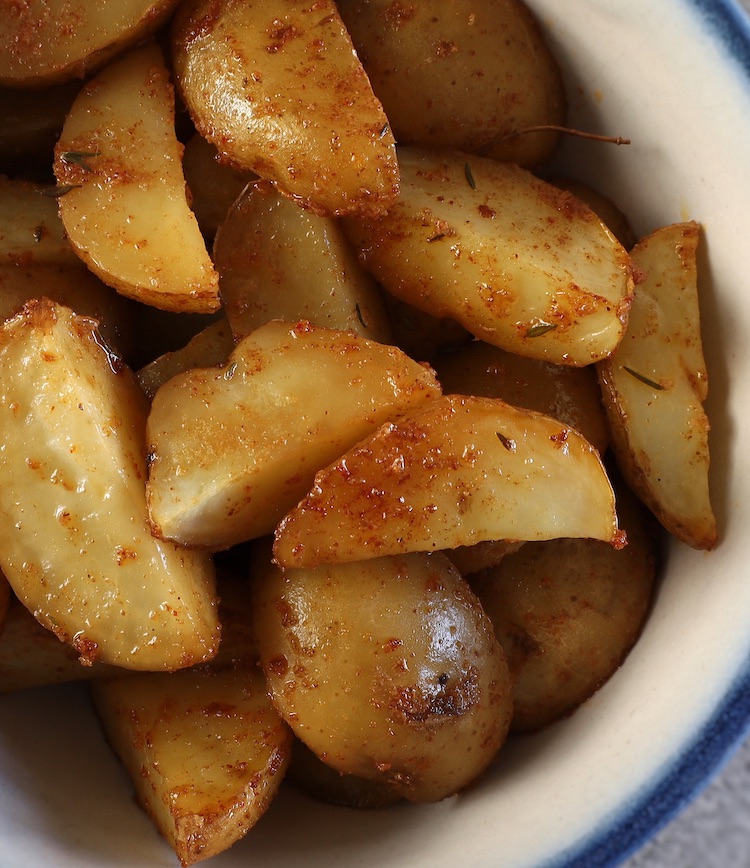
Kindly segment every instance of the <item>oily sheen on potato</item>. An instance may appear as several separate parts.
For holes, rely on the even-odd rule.
[[[213,247],[213,260],[219,273],[222,305],[237,341],[273,318],[291,321],[304,319],[323,326],[354,331],[372,340],[390,344],[391,331],[380,291],[371,275],[362,268],[336,219],[315,214],[282,196],[269,183],[250,184],[231,207],[221,225]]]
[[[626,335],[612,358],[598,367],[616,455],[627,480],[670,532],[697,549],[711,549],[717,542],[717,528],[709,494],[709,421],[702,404],[707,397],[708,381],[701,339],[696,257],[701,228],[695,222],[662,227],[638,243],[631,254],[645,278],[638,286]]]
[[[398,4],[388,0],[339,0],[338,6],[377,96],[382,102],[398,142],[475,153],[526,166],[536,165],[551,155],[559,137],[555,130],[528,132],[533,127],[564,124],[566,101],[559,69],[529,8],[519,0],[421,0]]]
[[[145,400],[131,373],[104,346],[92,320],[76,316],[68,309],[45,300],[28,303],[23,310],[0,327],[0,421],[4,434],[4,448],[0,454],[0,566],[16,593],[42,624],[75,647],[84,663],[100,661],[131,669],[176,670],[213,657],[219,645],[219,627],[214,596],[214,567],[206,554],[181,548],[152,537],[148,520],[145,485]]]
[[[459,573],[442,554],[416,554],[307,569],[283,570],[260,557],[253,571],[254,619],[260,657],[275,704],[294,731],[319,758],[339,771],[383,782],[411,801],[435,801],[461,790],[486,769],[505,739],[511,714],[508,668],[488,619]]]
[[[281,191],[315,211],[330,214],[378,212],[391,205],[398,191],[398,171],[393,136],[382,108],[359,61],[333,0],[311,3],[289,0],[237,3],[230,0],[186,0],[179,8],[172,27],[173,66],[180,91],[198,131],[232,163],[276,183]]]
[[[596,450],[573,429],[545,415],[510,406],[499,399],[449,395],[427,401],[424,406],[395,421],[386,423],[319,473],[309,494],[283,518],[275,533],[274,556],[283,567],[304,567],[412,552],[451,549],[488,540],[536,540],[560,537],[591,537],[620,545],[613,491]]]
[[[151,305],[178,312],[211,312],[219,307],[217,276],[194,215],[189,206],[181,161],[183,151],[175,133],[173,88],[160,49],[151,41],[112,63],[85,85],[68,114],[56,151],[54,169],[58,184],[60,215],[73,248],[93,272],[124,295]]]
[[[628,254],[600,220],[583,202],[515,165],[459,153],[400,147],[401,194],[385,216],[346,218],[344,227],[366,266],[392,295],[435,316],[453,318],[478,338],[518,354],[557,363],[586,365],[611,355],[624,331],[634,286]]]
[[[21,3],[9,2],[4,4],[0,20],[0,85],[19,87],[38,87],[72,78],[83,78],[125,49],[155,32],[176,7],[178,0],[98,0],[94,3],[83,0],[25,0]]]
[[[434,374],[393,347],[378,344],[348,332],[318,327],[306,322],[294,324],[275,321],[261,327],[239,343],[224,367],[190,370],[168,381],[155,395],[147,427],[150,460],[148,495],[151,520],[157,535],[189,545],[203,545],[218,549],[270,533],[283,515],[292,508],[312,485],[314,474],[384,422],[411,410],[440,393]]]

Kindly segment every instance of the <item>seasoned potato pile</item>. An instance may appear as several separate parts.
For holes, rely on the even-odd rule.
[[[549,162],[562,135],[624,133],[567,130],[565,84],[542,27],[521,0],[320,0],[172,0],[85,4],[71,0],[7,3],[0,25],[0,101],[10,122],[0,136],[0,693],[85,678],[104,733],[130,775],[138,799],[183,866],[211,858],[246,834],[288,784],[330,803],[369,810],[399,801],[434,802],[462,792],[490,769],[508,734],[536,730],[572,713],[615,673],[644,628],[658,580],[663,536],[708,550],[720,539],[710,500],[706,369],[701,344],[697,222],[650,228],[640,241],[615,202],[575,177],[558,177]]]

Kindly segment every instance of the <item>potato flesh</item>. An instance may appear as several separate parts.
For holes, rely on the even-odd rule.
[[[398,172],[393,139],[387,119],[354,52],[351,41],[332,0],[310,4],[286,0],[239,4],[224,0],[193,0],[182,4],[175,18],[172,35],[174,68],[180,89],[198,131],[234,164],[278,184],[281,190],[311,209],[331,215],[382,210],[393,202],[398,190]]]
[[[314,488],[278,525],[273,554],[280,565],[291,568],[412,552],[451,549],[487,540],[535,540],[559,537],[592,537],[620,545],[612,488],[596,451],[577,432],[546,416],[515,408],[497,399],[444,395],[396,422],[387,423],[316,476]]]
[[[471,152],[530,167],[550,157],[559,137],[555,132],[529,133],[517,137],[510,134],[537,125],[562,125],[565,121],[565,97],[560,72],[528,7],[517,0],[427,0],[396,5],[389,0],[340,0],[338,5],[378,98],[382,101],[398,142]]]
[[[703,408],[708,382],[701,341],[696,259],[700,228],[693,222],[660,228],[642,241],[632,250],[633,260],[646,277],[637,287],[628,330],[615,355],[598,368],[616,456],[627,481],[671,533],[695,548],[710,549],[717,543],[717,526],[710,502],[709,481],[709,421]]]
[[[253,581],[255,622],[261,660],[275,704],[295,732],[323,761],[342,772],[380,781],[412,801],[435,801],[454,793],[474,780],[489,765],[505,738],[510,712],[508,697],[510,686],[506,665],[487,618],[463,579],[442,555],[420,554],[286,572],[271,565],[257,566]]]
[[[100,0],[96,4],[84,0],[24,0],[23,3],[6,2],[4,14],[0,15],[0,84],[7,85],[36,87],[74,77],[83,77],[119,51],[154,32],[177,5],[178,0]]]
[[[268,184],[259,183],[249,186],[227,214],[214,243],[213,258],[220,275],[220,292],[224,309],[237,341],[272,319],[291,321],[303,319],[325,327],[350,330],[372,340],[391,344],[389,324],[380,293],[371,275],[363,270],[336,220],[311,213],[275,192]]]
[[[206,554],[180,549],[151,537],[145,498],[145,400],[132,375],[103,347],[92,320],[75,316],[67,309],[45,301],[31,303],[0,328],[0,408],[5,446],[0,456],[0,511],[2,518],[0,565],[18,596],[43,624],[76,648],[84,662],[102,661],[133,669],[177,669],[211,657],[217,651],[219,632],[214,599],[214,572]]]
[[[281,783],[291,750],[291,733],[269,702],[263,675],[255,668],[195,669],[170,674],[160,673],[137,674],[98,683],[92,692],[108,737],[134,782],[138,799],[185,866],[221,853],[242,837],[264,813]]]
[[[58,198],[60,213],[73,248],[93,272],[124,295],[161,308],[182,312],[209,312],[219,308],[217,277],[193,212],[189,208],[182,166],[182,145],[177,141],[174,124],[174,94],[162,55],[155,43],[148,43],[110,65],[87,84],[72,105],[57,146],[54,169],[59,186],[72,188]]]
[[[173,378],[156,393],[148,423],[148,440],[151,459],[148,487],[151,520],[157,534],[184,544],[225,548],[241,541],[271,533],[277,522],[309,490],[315,473],[385,421],[420,405],[440,392],[433,374],[395,349],[369,341],[351,333],[317,327],[308,323],[290,324],[275,321],[258,329],[238,345],[224,368],[198,369]]]
[[[630,260],[624,249],[594,213],[574,196],[549,185],[517,166],[466,155],[400,147],[401,195],[386,216],[372,218],[348,217],[343,225],[365,264],[387,290],[408,303],[435,316],[454,318],[478,338],[521,355],[562,364],[586,365],[610,355],[624,332],[633,289]]]

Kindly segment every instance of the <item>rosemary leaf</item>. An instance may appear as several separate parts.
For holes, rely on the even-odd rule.
[[[652,388],[658,391],[664,391],[665,387],[635,370],[627,366],[622,366],[625,371],[638,380]]]
[[[548,332],[556,329],[558,325],[551,323],[541,322],[527,329],[525,337],[530,338],[538,337],[547,333]]]
[[[363,317],[361,309],[358,301],[355,305],[355,311],[358,318],[363,328],[367,329],[368,326]]]
[[[502,444],[504,448],[510,452],[516,452],[516,441],[512,439],[507,437],[500,432],[495,432],[498,438]]]
[[[79,184],[73,184],[69,185],[64,185],[41,188],[39,192],[43,195],[55,198],[59,198],[70,192],[71,190],[80,188],[83,186]]]
[[[466,161],[464,168],[465,176],[467,181],[469,185],[473,190],[477,190],[475,179],[472,172],[470,164]]]

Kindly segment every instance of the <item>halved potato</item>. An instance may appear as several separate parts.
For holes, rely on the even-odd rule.
[[[384,422],[411,410],[440,393],[434,374],[393,347],[377,344],[349,332],[322,328],[303,322],[295,325],[274,321],[256,330],[237,346],[224,367],[188,371],[168,381],[154,396],[147,432],[151,461],[147,488],[151,519],[155,534],[188,545],[205,545],[218,550],[271,532],[284,513],[291,509],[312,485],[314,474]]]
[[[696,257],[700,228],[695,222],[662,227],[641,241],[632,252],[634,264],[643,272],[644,280],[638,285],[627,332],[617,352],[598,369],[612,434],[613,447],[623,474],[634,489],[670,532],[697,549],[711,549],[717,542],[717,525],[710,503],[709,480],[709,422],[702,405],[707,396],[708,380],[701,339]]]
[[[291,732],[270,703],[263,674],[252,665],[245,668],[201,667],[176,673],[147,673],[106,680],[93,685],[93,696],[108,738],[132,778],[140,803],[177,854],[183,867],[223,852],[244,835],[262,816],[278,789],[289,761],[292,741]]]
[[[383,109],[375,97],[333,0],[321,0],[312,4],[295,0],[267,0],[261,3],[237,3],[230,0],[186,0],[178,10],[172,30],[173,63],[178,85],[198,131],[232,163],[278,184],[280,190],[311,209],[329,214],[380,212],[393,202],[398,190],[398,170],[392,133]]]
[[[579,368],[553,364],[511,353],[481,341],[475,341],[434,359],[433,364],[445,393],[497,397],[513,405],[545,413],[576,429],[602,454],[606,451],[609,441],[609,434],[600,391],[593,366]]]
[[[278,194],[266,181],[248,186],[227,214],[214,242],[213,257],[219,275],[222,304],[237,341],[273,318],[288,321],[306,320],[325,327],[354,331],[367,338],[389,344],[391,334],[380,291],[371,275],[363,270],[336,220],[311,213]]]
[[[409,552],[447,549],[487,540],[535,540],[559,537],[592,537],[620,545],[612,489],[596,450],[574,430],[548,416],[512,407],[497,399],[443,395],[398,421],[386,424],[315,476],[314,488],[282,521],[276,531],[274,558],[284,567],[305,567]]]
[[[208,554],[179,548],[151,536],[146,507],[145,427],[147,403],[131,372],[102,343],[93,320],[74,316],[69,309],[44,300],[28,303],[20,313],[0,326],[0,421],[5,445],[0,454],[0,565],[17,595],[43,625],[74,646],[84,662],[102,661],[133,669],[177,669],[213,657],[218,647],[219,629],[214,598],[214,569]]]
[[[509,698],[511,686],[504,658],[485,613],[461,576],[443,555],[421,553],[404,556],[286,571],[266,563],[257,563],[253,571],[254,619],[261,662],[275,704],[297,735],[321,759],[341,772],[376,780],[411,801],[437,801],[474,782],[494,758],[505,739],[511,712]]]
[[[182,165],[182,147],[175,134],[173,90],[161,52],[155,43],[147,43],[114,62],[83,87],[68,115],[56,151],[54,169],[58,184],[58,203],[65,230],[75,250],[93,272],[124,295],[154,306],[181,312],[209,312],[218,308],[218,280],[195,217],[189,207]]]
[[[180,0],[99,0],[95,3],[84,0],[25,0],[20,3],[7,1],[0,16],[0,85],[37,87],[68,79],[87,75],[118,53],[155,32]]]
[[[240,579],[220,569],[218,587],[223,638],[218,655],[209,662],[181,672],[112,676],[92,690],[107,736],[133,779],[138,799],[185,866],[207,858],[231,846],[260,818],[278,789],[291,756],[292,734],[271,705],[263,676],[257,665],[258,653],[252,624],[250,592],[245,575]]]
[[[391,0],[338,0],[337,4],[378,98],[382,101],[398,142],[471,152],[527,166],[538,164],[550,156],[560,135],[554,131],[513,135],[532,126],[565,124],[566,102],[561,75],[540,28],[526,5],[519,0],[425,0],[394,4]]]
[[[526,543],[518,552],[508,555],[498,566],[471,577],[470,581],[492,623],[507,657],[513,683],[514,708],[511,728],[516,731],[534,731],[572,712],[614,674],[639,636],[652,600],[656,565],[656,538],[650,517],[633,495],[617,487],[618,514],[629,544],[620,550],[594,539],[563,539]]]
[[[586,365],[610,355],[624,332],[633,289],[630,260],[626,251],[589,207],[570,194],[540,180],[518,166],[453,152],[446,153],[403,147],[399,149],[402,191],[396,204],[383,217],[347,217],[343,226],[369,269],[389,292],[434,316],[454,318],[477,337],[518,354],[563,364]]]

